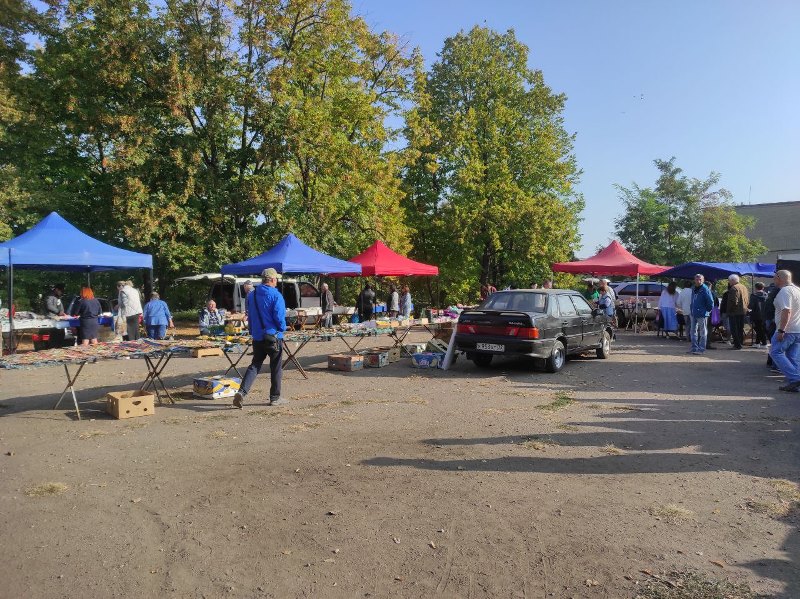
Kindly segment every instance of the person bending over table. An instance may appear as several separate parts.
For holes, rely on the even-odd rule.
[[[139,320],[142,313],[141,298],[138,289],[134,288],[132,280],[118,281],[117,286],[119,292],[118,299],[119,316],[125,320],[128,339],[132,341],[139,339]]]
[[[200,311],[199,324],[200,333],[204,335],[213,335],[212,327],[217,328],[224,326],[225,321],[224,316],[217,308],[216,302],[211,298],[204,309]]]
[[[148,338],[160,340],[165,338],[167,327],[174,328],[173,320],[169,309],[166,303],[162,300],[157,292],[152,292],[150,300],[144,307],[143,318]]]
[[[79,326],[82,345],[96,345],[98,342],[98,329],[99,327],[98,318],[102,312],[101,304],[95,297],[92,288],[84,285],[81,290],[80,298],[74,307],[72,316],[79,316]]]
[[[263,284],[255,288],[247,297],[248,314],[250,315],[250,328],[252,339],[253,359],[244,376],[240,389],[234,396],[233,405],[240,410],[266,358],[270,358],[270,392],[268,405],[276,406],[288,404],[287,400],[281,398],[283,343],[283,337],[286,329],[285,302],[283,296],[276,290],[278,272],[273,268],[267,268],[262,273]]]

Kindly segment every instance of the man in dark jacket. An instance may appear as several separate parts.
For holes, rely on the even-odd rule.
[[[756,336],[755,343],[762,348],[766,347],[767,341],[765,323],[765,307],[767,294],[764,290],[764,284],[759,282],[754,284],[754,291],[750,296],[750,320]]]
[[[768,340],[771,339],[776,330],[774,301],[780,290],[774,283],[771,283],[767,291],[767,297],[765,301],[764,314],[766,331]],[[773,365],[772,357],[768,354],[767,361],[767,367],[777,371],[777,368]]]
[[[369,283],[367,283],[359,296],[358,302],[359,318],[359,322],[365,322],[372,319],[374,311],[374,307],[376,298],[376,294]]]
[[[749,307],[749,298],[750,294],[745,286],[741,284],[739,276],[735,274],[731,274],[728,279],[729,281],[729,288],[727,294],[727,307],[726,311],[728,318],[733,345],[733,349],[741,350],[743,346],[744,334],[744,319]]]

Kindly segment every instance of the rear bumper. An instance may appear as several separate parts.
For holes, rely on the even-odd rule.
[[[501,337],[466,334],[456,334],[455,339],[456,350],[472,353],[495,355],[522,356],[529,356],[539,358],[548,358],[552,353],[555,339],[535,340],[522,340],[511,337]],[[485,343],[503,345],[505,351],[476,350],[477,343]]]

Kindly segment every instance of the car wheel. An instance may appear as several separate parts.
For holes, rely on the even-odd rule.
[[[476,366],[483,368],[489,367],[491,363],[493,358],[493,354],[479,354],[477,353],[472,356],[472,359]]]
[[[602,335],[601,340],[600,346],[596,350],[596,354],[597,358],[602,359],[606,359],[609,357],[611,349],[611,339],[609,333],[605,330]]]
[[[554,373],[559,372],[563,367],[566,360],[566,349],[562,341],[557,340],[554,344],[554,346],[550,356],[546,360],[546,368],[547,372]]]

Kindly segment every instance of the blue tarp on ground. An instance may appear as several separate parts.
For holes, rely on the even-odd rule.
[[[13,265],[14,269],[63,271],[64,272],[88,272],[143,268],[152,269],[152,256],[118,248],[99,241],[83,233],[54,211],[29,230],[15,238],[0,244],[0,267]]]
[[[751,263],[724,263],[702,262],[689,262],[663,271],[655,276],[684,279],[691,279],[697,274],[702,274],[706,279],[713,280],[725,279],[731,274],[743,275],[759,277],[772,277],[776,269],[775,264]]]
[[[264,268],[273,268],[280,273],[307,274],[313,273],[326,274],[361,274],[361,265],[332,257],[309,247],[292,234],[288,234],[275,246],[269,250],[257,256],[241,262],[224,265],[221,269],[221,274],[248,275],[259,275]]]

